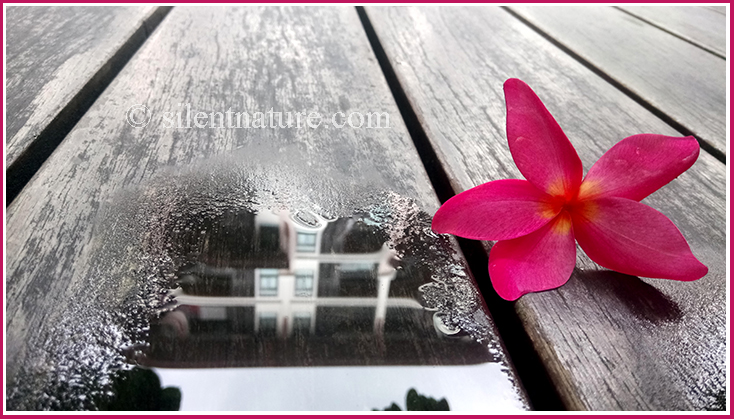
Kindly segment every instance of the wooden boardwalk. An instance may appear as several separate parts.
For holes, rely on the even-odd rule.
[[[7,7],[6,248],[6,364],[8,409],[83,409],[117,405],[93,395],[126,362],[154,368],[165,386],[180,386],[185,407],[212,410],[370,410],[401,401],[410,386],[433,399],[446,398],[452,410],[511,411],[530,409],[611,410],[722,410],[726,408],[727,318],[726,209],[727,109],[726,10],[704,7],[190,7]],[[644,201],[673,220],[710,273],[693,283],[631,277],[599,268],[581,250],[571,281],[560,289],[527,295],[512,303],[499,299],[490,286],[485,261],[492,243],[459,242],[430,232],[430,219],[443,200],[484,182],[520,176],[506,144],[503,82],[515,76],[534,88],[577,149],[585,170],[619,140],[633,134],[695,135],[703,152],[690,170]],[[244,371],[249,403],[193,406],[191,394],[228,381],[228,370]],[[256,112],[270,125],[273,112],[303,114],[298,127],[258,127]],[[369,127],[387,113],[390,127]],[[200,379],[177,380],[198,370]],[[307,115],[321,113],[318,128]],[[365,125],[350,126],[359,112]]]

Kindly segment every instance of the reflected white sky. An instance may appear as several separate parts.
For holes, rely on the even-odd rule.
[[[523,410],[522,403],[501,365],[497,363],[486,363],[477,365],[459,366],[418,366],[322,367],[199,369],[153,369],[161,378],[162,386],[176,386],[182,390],[181,410],[214,411],[222,410],[287,411],[315,410],[320,411],[368,411],[374,408],[383,409],[395,401],[404,411],[406,394],[410,388],[415,388],[419,394],[437,399],[446,398],[452,411],[472,411],[495,412]]]

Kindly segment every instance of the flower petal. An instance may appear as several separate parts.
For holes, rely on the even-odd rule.
[[[508,179],[489,182],[463,192],[451,198],[439,208],[432,221],[432,229],[439,233],[448,233],[466,238],[480,240],[502,240],[514,238],[533,232],[550,221],[558,213],[559,209],[553,210],[553,206],[549,204],[550,197],[537,189],[526,180]]]
[[[663,214],[644,204],[624,198],[607,197],[584,202],[572,211],[574,231],[578,242],[590,258],[600,265],[625,274],[655,278],[662,278],[688,281],[698,279],[705,275],[708,270],[692,253],[685,239],[675,225]]]
[[[570,277],[576,262],[576,248],[571,219],[567,212],[563,212],[551,222],[532,233],[512,240],[500,241],[491,248],[489,259],[489,275],[495,289],[502,298],[508,300],[515,300],[526,293],[546,290],[556,288],[566,283]]]
[[[671,181],[691,167],[699,155],[699,145],[695,137],[673,137],[651,134],[639,134],[624,139],[615,145],[596,162],[589,171],[581,187],[580,198],[584,199],[608,196],[615,196],[639,201]]]
[[[504,84],[507,112],[507,134],[510,150],[517,167],[526,179],[542,190],[552,195],[572,198],[576,195],[583,176],[583,169],[581,161],[576,151],[556,121],[530,87],[519,79],[508,79]]]

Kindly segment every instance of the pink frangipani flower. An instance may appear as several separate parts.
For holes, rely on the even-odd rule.
[[[689,281],[703,277],[709,271],[692,253],[685,239],[675,225],[666,216],[639,201],[679,176],[696,161],[700,150],[696,139],[690,136],[682,138],[651,134],[639,134],[624,139],[615,145],[594,164],[584,179],[581,160],[559,125],[528,85],[517,79],[508,79],[504,85],[507,113],[507,134],[510,151],[519,170],[527,180],[514,179],[498,180],[483,184],[452,197],[434,215],[432,226],[437,233],[448,233],[469,239],[499,241],[490,249],[489,274],[495,290],[505,300],[514,300],[527,293],[557,288],[569,280],[576,262],[576,240],[591,259],[602,266],[628,275]]]

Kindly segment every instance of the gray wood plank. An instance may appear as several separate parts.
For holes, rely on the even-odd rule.
[[[600,410],[646,410],[725,409],[726,351],[726,299],[725,166],[703,151],[694,167],[644,201],[670,217],[683,232],[695,254],[710,268],[708,276],[692,283],[631,277],[600,269],[579,250],[576,270],[568,283],[559,289],[522,296],[514,306],[568,408]],[[367,13],[402,86],[456,193],[495,179],[522,177],[512,161],[505,135],[505,107],[502,86],[506,78],[518,77],[533,87],[577,149],[586,169],[618,140],[637,133],[652,132],[676,136],[675,131],[504,10],[497,8],[411,8],[367,7]]]
[[[617,6],[624,11],[709,51],[721,57],[726,59],[726,16],[714,10],[708,8],[697,6]]]
[[[8,398],[11,408],[90,407],[85,390],[103,382],[122,361],[120,352],[139,360],[138,347],[151,349],[141,362],[153,366],[277,366],[362,365],[325,380],[318,375],[329,372],[319,368],[265,368],[251,374],[272,374],[268,381],[258,382],[253,391],[271,384],[279,395],[302,377],[307,398],[320,391],[330,397],[317,410],[327,409],[340,398],[333,395],[369,383],[384,390],[411,376],[419,393],[429,382],[447,390],[476,395],[463,405],[445,394],[428,393],[437,399],[446,396],[452,409],[524,409],[528,405],[455,243],[438,238],[430,232],[430,215],[439,205],[369,44],[354,8],[233,8],[176,7],[92,107],[9,208],[7,217],[6,324]],[[320,221],[312,215],[299,220],[358,225],[393,244],[406,267],[392,291],[407,293],[411,304],[400,310],[400,298],[382,309],[387,313],[384,336],[366,331],[354,342],[348,326],[316,341],[258,337],[231,340],[192,352],[164,349],[167,337],[149,329],[152,343],[134,333],[148,334],[147,316],[168,304],[164,291],[174,277],[182,280],[179,293],[190,294],[181,271],[195,250],[185,250],[191,235],[205,234],[208,266],[197,271],[232,272],[231,263],[248,264],[245,245],[235,240],[251,233],[237,215],[251,219],[269,209],[289,210],[294,218],[304,210],[323,215]],[[179,112],[190,105],[195,111],[278,112],[386,112],[390,128],[336,128],[332,125],[285,128],[182,128],[167,126],[165,112]],[[186,296],[189,306],[205,298],[218,318],[221,304],[247,304],[256,297]],[[146,127],[128,125],[130,107],[145,104],[153,117]],[[352,404],[355,409],[381,408],[403,398],[407,387],[383,404]],[[330,306],[371,304],[360,299],[335,299]],[[349,377],[390,377],[390,371],[403,374],[377,383]],[[198,385],[217,371],[207,370],[192,378]],[[351,393],[354,399],[378,394],[365,388]],[[426,304],[438,314],[419,308],[420,284]],[[427,318],[429,329],[406,327]],[[289,394],[279,398],[283,403],[302,400]],[[202,390],[215,391],[224,375]],[[404,345],[398,351],[389,343],[397,339]],[[272,394],[250,402],[272,402]],[[291,354],[284,364],[276,362],[284,354]],[[390,364],[415,366],[392,370]],[[239,385],[254,379],[246,373]],[[363,220],[349,218],[359,210]],[[390,268],[381,264],[377,274]],[[389,365],[375,369],[366,365]]]
[[[686,42],[611,7],[516,7],[511,9],[631,91],[722,153],[726,153],[726,88],[726,62]]]
[[[144,7],[41,7],[15,6],[7,8],[7,82],[6,166],[10,166],[88,83],[101,71],[110,71],[110,60],[121,47],[133,37],[145,38],[145,30],[140,31],[158,8],[148,6]]]
[[[727,13],[727,7],[725,6],[706,6],[707,9],[713,10],[721,14],[726,15]]]

